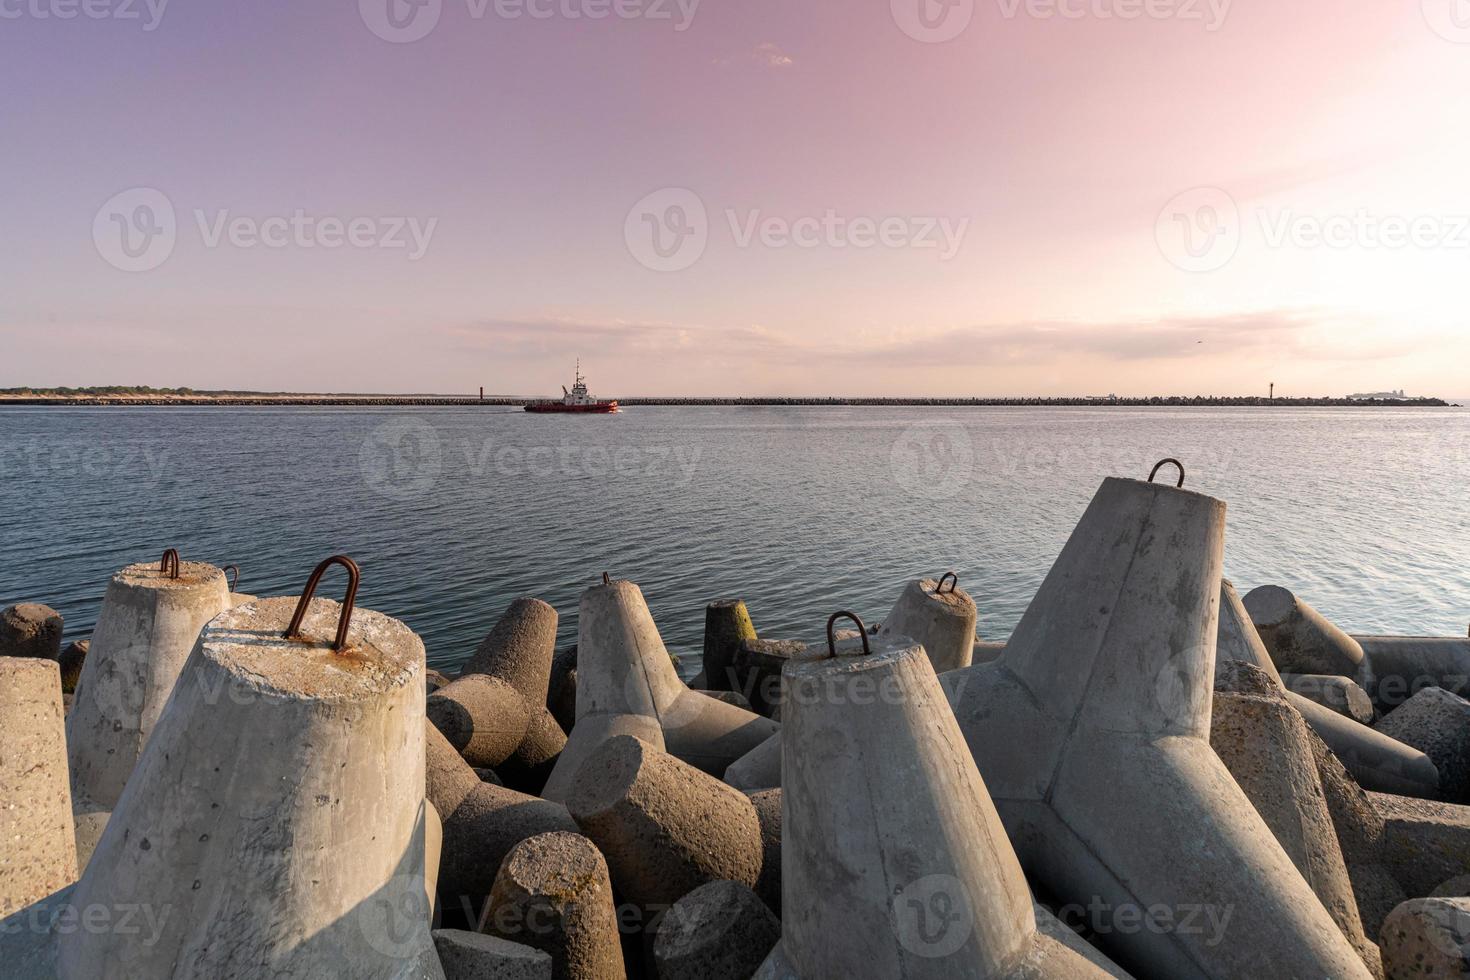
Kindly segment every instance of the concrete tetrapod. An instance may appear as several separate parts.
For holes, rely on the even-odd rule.
[[[970,666],[973,658],[978,614],[973,599],[961,588],[952,572],[937,581],[927,578],[908,582],[897,601],[883,621],[879,635],[908,637],[923,646],[937,674]]]
[[[742,642],[757,639],[757,633],[743,599],[713,601],[706,608],[705,627],[702,651],[703,668],[700,677],[703,682],[695,685],[713,691],[737,691],[741,688],[732,671],[733,659]]]
[[[835,658],[795,661],[787,666],[782,857],[782,935],[757,978],[901,977],[913,980],[1043,977],[1064,978],[1119,975],[1101,956],[1087,957],[1040,932],[1026,879],[923,648],[904,637],[865,637],[838,645]]]
[[[1173,920],[1158,930],[1113,930],[1107,949],[1126,967],[1142,975],[1224,978],[1247,976],[1364,978],[1371,975],[1208,743],[1220,596],[1225,504],[1205,495],[1150,483],[1112,478],[1103,482],[997,661],[943,675],[956,716],[1010,834],[1034,879],[1062,901],[1098,902],[1122,912],[1165,906],[1182,919],[1182,909],[1231,910],[1222,938]],[[791,774],[788,760],[784,783],[789,797]]]
[[[1256,588],[1246,595],[1243,601],[1265,645],[1278,669],[1284,672],[1304,674],[1331,674],[1353,678],[1366,686],[1369,680],[1365,670],[1365,653],[1359,643],[1324,617],[1316,609],[1286,588],[1269,585]]]
[[[0,657],[15,657],[48,659],[54,661],[59,659],[64,625],[63,618],[55,609],[40,603],[19,603],[0,610]]]
[[[583,593],[580,606],[578,656],[577,725],[543,792],[550,799],[561,799],[568,792],[577,768],[586,754],[589,738],[603,736],[610,717],[632,715],[654,720],[662,731],[666,751],[707,772],[721,777],[729,765],[778,730],[777,724],[745,710],[691,691],[679,678],[637,584],[610,580]],[[603,720],[583,732],[595,718]]]
[[[1371,972],[1381,976],[1382,966],[1378,949],[1366,936],[1349,873],[1322,787],[1308,727],[1272,679],[1255,666],[1236,662],[1240,672],[1254,672],[1255,678],[1228,687],[1217,680],[1211,720],[1210,744],[1274,835]]]
[[[1281,677],[1236,589],[1228,579],[1222,579],[1217,637],[1217,677],[1223,666],[1237,660],[1250,663],[1264,671],[1281,687]]]
[[[1425,688],[1381,719],[1374,730],[1424,752],[1434,764],[1440,775],[1440,795],[1449,803],[1470,804],[1470,703],[1460,696],[1439,688]]]
[[[379,613],[323,599],[310,600],[296,639],[283,638],[299,600],[273,597],[225,611],[206,626],[71,900],[79,908],[167,908],[153,943],[141,943],[119,930],[77,930],[59,938],[59,972],[63,979],[103,976],[303,976],[442,977],[433,947],[425,893],[424,704],[425,653],[421,640],[402,623]],[[333,640],[346,609],[351,623],[339,653]],[[405,902],[416,910],[404,922]]]
[[[748,792],[780,787],[782,780],[782,734],[778,731],[728,767],[723,780],[735,788]]]
[[[114,807],[205,624],[230,606],[225,574],[213,565],[197,562],[180,562],[176,579],[157,563],[133,564],[115,574],[107,587],[66,728],[74,801],[79,808],[107,811]]]
[[[461,677],[478,673],[499,677],[517,689],[533,704],[546,704],[559,615],[553,607],[539,599],[524,597],[513,601],[461,670]]]
[[[1352,638],[1362,646],[1373,678],[1373,686],[1369,691],[1379,711],[1386,714],[1425,687],[1439,687],[1463,697],[1470,697],[1470,638],[1356,635]]]
[[[1335,675],[1286,674],[1280,675],[1282,683],[1288,690],[1361,724],[1367,725],[1373,723],[1374,709],[1372,701],[1367,692],[1352,679]]]
[[[717,881],[701,886],[674,903],[661,925],[654,949],[659,980],[748,980],[759,967],[780,937],[780,921],[753,890],[737,882]]]
[[[0,657],[0,920],[70,885],[77,878],[77,861],[65,744],[60,674],[57,661],[25,657]]]
[[[622,980],[625,972],[616,911],[606,862],[594,844],[578,833],[556,832],[534,836],[517,844],[503,861],[479,924],[479,931],[542,950],[552,957],[555,980]]]

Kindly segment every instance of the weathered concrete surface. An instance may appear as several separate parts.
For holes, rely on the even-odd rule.
[[[348,650],[338,655],[331,646],[341,607],[327,598],[311,602],[298,641],[281,639],[298,599],[271,598],[222,612],[203,630],[73,897],[78,906],[167,908],[153,943],[141,943],[118,931],[80,930],[60,938],[59,964],[61,976],[253,976],[265,971],[294,976],[438,977],[425,895],[424,648],[418,637],[399,621],[361,607],[353,615]],[[403,918],[404,901],[417,902],[418,914]]]
[[[526,736],[531,721],[531,705],[521,692],[504,679],[482,673],[469,673],[427,697],[426,715],[470,766],[491,768],[499,765],[512,755]]]
[[[746,792],[750,792],[779,787],[782,781],[781,762],[782,758],[781,733],[777,732],[728,767],[724,776],[725,783]]]
[[[1359,643],[1324,617],[1307,602],[1281,586],[1267,585],[1253,590],[1244,597],[1244,604],[1277,668],[1283,672],[1306,674],[1331,674],[1355,678],[1365,684],[1369,679],[1364,670],[1365,654]]]
[[[632,714],[591,715],[580,721],[573,729],[541,794],[544,798],[565,803],[576,787],[583,764],[603,743],[616,736],[623,735],[634,737],[661,751],[665,749],[664,732],[656,717]]]
[[[1356,783],[1338,758],[1315,733],[1311,732],[1309,737],[1325,799],[1349,873],[1365,934],[1376,943],[1379,939],[1381,925],[1388,914],[1407,897],[1386,862],[1385,851],[1387,836],[1383,817],[1373,805],[1366,792]]]
[[[1428,897],[1470,897],[1470,874],[1465,874],[1448,880],[1435,888]]]
[[[1470,637],[1431,637],[1355,635],[1354,639],[1362,646],[1374,680],[1370,693],[1379,711],[1386,714],[1425,687],[1439,687],[1463,697],[1470,697]]]
[[[579,619],[577,719],[572,738],[547,783],[546,793],[566,794],[573,773],[584,756],[588,736],[581,731],[588,720],[633,714],[655,720],[663,731],[664,746],[670,753],[709,773],[722,776],[728,766],[777,730],[777,724],[752,713],[693,692],[679,679],[639,588],[629,581],[613,581],[587,590],[582,596]]]
[[[1333,675],[1287,674],[1280,675],[1286,689],[1361,724],[1371,724],[1375,715],[1373,704],[1367,692],[1352,679]]]
[[[1427,896],[1441,883],[1459,875],[1470,873],[1470,807],[1454,804],[1370,792],[1372,804],[1385,820],[1385,860],[1410,899]]]
[[[754,891],[742,884],[730,881],[715,881],[693,890],[674,904],[662,922],[654,948],[659,980],[749,980],[781,937],[780,921]]]
[[[747,710],[752,710],[751,704],[747,697],[738,691],[712,691],[694,688],[695,692],[725,703]]]
[[[1088,976],[1087,959],[1040,934],[1025,877],[923,648],[903,637],[874,637],[871,656],[856,641],[838,645],[836,658],[797,660],[786,667],[782,860],[782,940],[757,976],[946,978]]]
[[[540,705],[531,707],[530,719],[525,736],[508,758],[495,768],[508,787],[533,795],[540,795],[567,742],[566,734],[548,709]]]
[[[426,722],[425,729],[426,765],[425,769],[426,797],[442,817],[456,809],[481,781],[474,769],[470,767],[436,727]]]
[[[40,603],[19,603],[0,610],[0,657],[17,657],[59,660],[63,630],[63,619],[55,609]]]
[[[1280,684],[1279,673],[1236,589],[1229,580],[1222,579],[1217,637],[1217,667],[1236,661],[1244,661],[1261,669]]]
[[[747,794],[755,808],[760,827],[762,843],[762,863],[760,875],[755,886],[755,891],[773,912],[779,916],[782,912],[781,893],[781,871],[783,792],[777,788]]]
[[[431,934],[447,980],[551,980],[553,973],[552,958],[545,952],[489,935],[459,930],[439,929]]]
[[[1063,903],[1100,901],[1113,908],[1200,907],[1232,911],[1216,942],[1203,930],[1119,931],[1108,937],[1105,952],[1138,975],[1227,978],[1243,976],[1369,977],[1362,962],[1208,743],[1220,596],[1225,504],[1183,489],[1111,478],[1102,484],[997,662],[942,675],[961,728],[1032,879]],[[788,758],[784,782],[789,801],[792,775]]]
[[[132,565],[115,574],[108,585],[78,685],[78,694],[67,720],[67,738],[74,799],[104,809],[113,809],[204,625],[229,606],[225,574],[212,565],[196,562],[181,562],[179,579],[169,579],[156,562]]]
[[[984,641],[977,638],[972,649],[972,664],[979,664],[991,663],[999,659],[1004,652],[1006,642],[998,641]]]
[[[60,652],[59,660],[63,693],[70,694],[75,692],[90,645],[90,640],[85,639],[70,643]]]
[[[908,582],[892,608],[884,619],[879,635],[894,637],[907,637],[923,647],[937,673],[970,666],[973,658],[978,614],[973,599],[961,588],[947,584],[943,592],[937,591],[938,583],[933,579],[925,578]]]
[[[1010,980],[1041,980],[1048,977],[1063,977],[1078,980],[1133,980],[1129,974],[1060,921],[1047,909],[1039,904],[1033,904],[1038,933],[1025,961],[1010,976]]]
[[[0,960],[6,980],[57,980],[57,945],[63,922],[69,928],[76,928],[79,921],[77,909],[71,897],[76,885],[71,885],[5,917],[0,917]]]
[[[1378,950],[1365,934],[1352,884],[1320,781],[1307,726],[1263,670],[1242,664],[1243,669],[1258,671],[1262,693],[1215,692],[1209,742],[1235,780],[1371,972],[1383,974]]]
[[[1405,902],[1393,911],[1384,924],[1383,952],[1389,980],[1410,980],[1427,977],[1438,978],[1470,976],[1470,898],[1423,898]]]
[[[645,908],[668,906],[704,883],[729,879],[753,887],[759,879],[763,856],[760,822],[748,797],[678,759],[630,736],[618,735],[604,742],[586,762],[567,806],[582,831],[604,854],[618,895]]]
[[[702,687],[712,691],[741,691],[749,695],[737,680],[732,669],[735,653],[743,642],[757,639],[757,633],[743,599],[713,601],[707,606],[702,654]]]
[[[557,653],[553,661],[547,703],[548,708],[564,732],[570,733],[576,722],[576,693],[578,648],[575,643],[571,647]]]
[[[1425,753],[1294,693],[1287,691],[1286,698],[1315,732],[1341,760],[1356,781],[1366,789],[1427,798],[1439,798],[1440,777],[1436,767]]]
[[[424,854],[424,867],[425,891],[428,903],[428,913],[432,916],[436,902],[439,871],[442,857],[443,835],[442,820],[434,806],[426,800],[425,809]]]
[[[617,918],[607,864],[593,842],[580,834],[557,832],[535,836],[517,844],[503,861],[479,924],[480,931],[542,950],[552,957],[555,980],[621,980],[625,975]]]
[[[808,644],[791,640],[752,639],[742,642],[733,655],[731,670],[740,691],[746,694],[755,713],[774,719],[779,717],[782,690],[781,671],[791,658],[803,656]]]
[[[93,804],[73,799],[73,817],[74,821],[78,874],[85,870],[111,816],[111,811],[98,808]]]
[[[477,673],[498,677],[515,687],[534,705],[546,704],[548,696],[552,661],[554,657],[558,615],[553,607],[539,599],[524,597],[513,601],[461,670],[461,677]]]
[[[65,744],[60,675],[57,661],[23,656],[0,657],[0,920],[75,882],[78,872],[70,789]]]
[[[1470,702],[1442,688],[1425,688],[1381,719],[1374,730],[1425,753],[1438,770],[1441,798],[1454,803],[1470,803]]]

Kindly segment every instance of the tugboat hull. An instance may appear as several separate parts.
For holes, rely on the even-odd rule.
[[[620,411],[616,400],[608,402],[600,402],[584,404],[567,404],[560,402],[543,402],[527,404],[523,407],[526,412],[539,413],[554,413],[605,414],[616,413]]]

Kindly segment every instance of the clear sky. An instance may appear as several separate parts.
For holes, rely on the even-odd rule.
[[[554,393],[580,355],[595,394],[1064,394],[1241,393],[1334,394],[1391,388],[1450,396],[1464,394],[1470,273],[1470,1],[1292,0],[681,0],[0,0],[0,385],[139,384],[320,391]]]

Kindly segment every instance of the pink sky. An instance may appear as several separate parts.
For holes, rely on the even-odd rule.
[[[322,4],[132,4],[141,17],[57,18],[65,0],[0,0],[0,177],[0,385],[141,384],[253,389],[553,393],[579,355],[597,394],[1067,394],[1236,393],[1339,394],[1365,389],[1462,396],[1470,258],[1470,1],[1352,4],[1314,0],[895,0],[810,4],[740,0],[499,0],[390,1]]]

